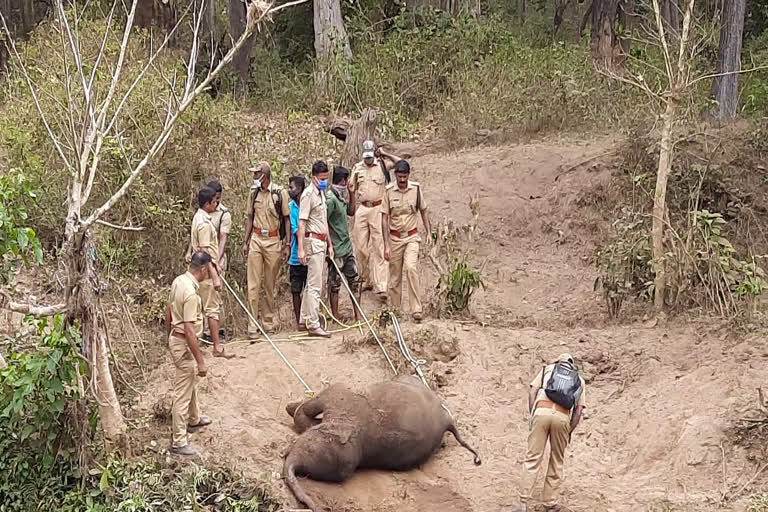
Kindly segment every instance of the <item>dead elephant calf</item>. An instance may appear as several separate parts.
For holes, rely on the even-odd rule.
[[[341,482],[351,476],[357,468],[392,470],[407,470],[423,464],[440,446],[445,432],[450,431],[459,443],[475,455],[475,465],[482,464],[479,455],[461,437],[452,418],[442,406],[439,397],[413,376],[402,376],[374,385],[364,394],[356,393],[340,384],[333,384],[308,401],[290,403],[285,409],[293,418],[297,430],[301,433],[286,454],[283,470],[283,477],[298,500],[312,510],[316,510],[315,504],[298,483],[296,475],[304,475],[315,480]],[[322,420],[316,419],[322,413]]]

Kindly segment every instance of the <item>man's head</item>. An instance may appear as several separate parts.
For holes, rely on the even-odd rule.
[[[349,170],[342,166],[335,166],[334,168],[332,182],[334,186],[346,187],[347,185],[349,174]]]
[[[327,187],[327,182],[329,175],[329,170],[327,165],[323,160],[318,160],[313,164],[311,173],[314,182],[318,187],[319,189],[324,191]]]
[[[215,211],[218,205],[216,198],[216,192],[212,189],[208,187],[203,187],[198,193],[198,199],[199,207],[208,213],[211,213]]]
[[[213,181],[209,182],[206,186],[206,187],[211,189],[216,193],[215,198],[217,202],[217,204],[220,203],[222,195],[223,189],[222,185],[217,181]]]
[[[256,166],[250,168],[249,171],[251,171],[253,176],[254,184],[259,186],[264,189],[269,186],[271,178],[271,167],[268,162],[264,161],[260,161]]]
[[[558,358],[558,362],[567,363],[571,364],[572,365],[574,364],[574,360],[572,355],[568,353],[562,353]]]
[[[410,175],[410,164],[405,160],[400,160],[396,162],[393,169],[398,185],[403,186],[407,185],[408,180]]]
[[[195,277],[198,282],[204,281],[208,277],[209,271],[208,265],[212,260],[211,255],[203,251],[197,251],[192,256],[189,265],[189,272]]]
[[[374,164],[375,150],[375,145],[374,141],[370,140],[365,140],[362,145],[362,156],[364,161],[366,165],[371,166]]]
[[[298,202],[305,188],[306,184],[305,178],[302,176],[293,176],[289,178],[289,187],[288,191],[289,195],[294,201]]]

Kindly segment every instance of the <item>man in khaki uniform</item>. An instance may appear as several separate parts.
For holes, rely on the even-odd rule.
[[[537,474],[542,462],[548,439],[550,446],[550,456],[542,496],[542,501],[547,511],[558,510],[555,494],[559,487],[563,476],[563,464],[565,451],[572,433],[579,423],[585,404],[585,382],[580,375],[581,393],[574,407],[569,410],[550,400],[543,388],[552,374],[555,364],[550,364],[540,370],[531,382],[528,400],[529,404],[530,418],[527,454],[524,463],[525,473],[520,492],[520,499],[524,506],[523,510],[527,512]],[[566,352],[558,357],[558,363],[565,364],[575,369],[573,357]]]
[[[391,307],[399,308],[401,303],[403,273],[408,286],[409,303],[413,319],[419,323],[422,319],[422,311],[418,267],[419,246],[422,240],[417,227],[417,214],[420,213],[426,233],[425,238],[428,245],[431,241],[431,230],[426,206],[419,183],[409,180],[410,166],[406,160],[400,160],[395,164],[394,171],[396,183],[387,185],[380,211],[382,215],[381,223],[383,232],[388,234],[385,238],[385,258],[389,263],[389,276],[388,293]]]
[[[230,358],[235,356],[229,354],[225,354],[224,349],[220,346],[219,333],[219,319],[221,303],[220,289],[221,285],[217,265],[219,257],[218,237],[210,216],[217,209],[216,192],[205,186],[198,194],[199,208],[192,220],[191,233],[191,244],[194,252],[201,251],[208,253],[212,260],[209,264],[209,277],[200,283],[199,293],[202,301],[203,312],[208,322],[212,340],[214,357],[221,357]]]
[[[356,194],[357,207],[354,218],[353,237],[362,280],[368,284],[362,288],[367,290],[372,287],[382,301],[386,299],[388,267],[384,257],[384,238],[381,231],[380,208],[383,199],[385,188],[389,182],[389,171],[400,158],[381,149],[377,150],[372,139],[363,142],[362,160],[353,166],[349,186],[349,194]],[[390,161],[385,163],[382,158],[376,158],[377,154]]]
[[[254,182],[248,199],[247,214],[244,231],[245,238],[242,250],[247,263],[248,303],[253,316],[261,322],[266,332],[274,332],[275,296],[275,286],[280,268],[282,246],[280,228],[282,222],[285,229],[285,258],[290,254],[291,237],[286,234],[290,235],[290,199],[286,191],[276,184],[271,182],[271,169],[267,161],[262,161],[257,166],[252,168]],[[249,320],[248,333],[249,339],[254,340],[259,339],[260,333],[256,324]],[[260,294],[262,283],[264,292],[263,315],[259,318]]]
[[[169,348],[176,370],[173,385],[174,393],[172,411],[172,452],[181,455],[195,455],[199,452],[188,443],[187,432],[196,430],[211,423],[211,419],[200,415],[197,401],[196,386],[196,377],[204,377],[207,372],[203,357],[198,344],[198,338],[202,331],[202,303],[198,293],[199,283],[209,278],[209,268],[212,258],[208,253],[200,251],[192,254],[187,272],[177,277],[172,283],[166,313],[166,326]]]
[[[326,193],[328,186],[329,169],[324,161],[318,161],[313,164],[311,182],[301,195],[299,210],[299,229],[297,234],[298,246],[298,256],[301,264],[307,265],[307,279],[301,306],[301,318],[311,336],[331,337],[329,333],[321,328],[319,320],[319,309],[322,285],[323,271],[327,249],[329,258],[334,258],[334,251],[328,227],[327,216]]]
[[[217,232],[219,248],[218,270],[220,277],[224,277],[227,269],[228,259],[227,251],[228,245],[228,236],[231,231],[232,221],[232,215],[228,208],[221,203],[223,188],[218,181],[212,181],[205,185],[216,193],[215,198],[218,204],[216,209],[211,215],[211,220]],[[210,330],[206,318],[204,318],[203,329],[203,339],[211,340]],[[185,259],[188,264],[192,255],[192,246],[190,242]]]

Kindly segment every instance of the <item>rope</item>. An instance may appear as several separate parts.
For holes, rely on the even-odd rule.
[[[333,258],[328,258],[341,278],[345,288],[349,294],[354,304],[357,308],[363,318],[374,338],[384,354],[395,376],[398,373],[383,344],[376,333],[371,323],[363,310],[354,294],[351,290],[346,278],[341,271]]]
[[[306,382],[278,348],[273,341],[261,326],[241,300],[237,294],[223,277],[219,277],[222,281],[241,307],[246,313],[250,319],[257,327],[261,333],[267,340],[289,368],[303,385],[309,394],[313,394],[312,390]]]
[[[421,368],[422,366],[426,365],[427,361],[423,359],[417,359],[412,356],[408,347],[396,316],[393,312],[389,312],[389,315],[393,323],[393,329],[394,329],[400,350],[403,356],[413,367],[425,386],[431,390]],[[453,419],[453,415],[446,405],[444,401],[441,401],[441,406],[448,414]]]

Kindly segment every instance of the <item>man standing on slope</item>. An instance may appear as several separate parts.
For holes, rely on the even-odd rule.
[[[219,259],[218,237],[210,216],[215,212],[218,205],[215,191],[205,186],[198,194],[199,209],[193,218],[190,238],[193,252],[203,251],[210,255],[212,260],[209,264],[209,278],[200,283],[199,293],[202,300],[203,313],[207,319],[213,343],[213,352],[215,357],[232,358],[233,354],[225,354],[224,349],[220,347],[219,332],[219,319],[221,303],[221,298],[220,294],[221,284],[217,266]]]
[[[232,216],[228,208],[221,203],[223,188],[218,181],[212,181],[205,185],[216,193],[215,198],[218,204],[216,210],[210,215],[218,236],[219,251],[218,268],[220,277],[224,277],[227,269],[228,259],[227,253],[229,232],[231,232]],[[205,318],[204,323],[203,338],[211,341],[211,334]],[[185,260],[189,264],[192,254],[192,245],[189,243]]]
[[[307,265],[307,280],[301,306],[301,320],[307,327],[310,336],[330,337],[329,333],[321,328],[319,320],[319,309],[321,294],[323,269],[327,250],[330,258],[334,257],[333,244],[328,232],[326,190],[328,186],[329,171],[325,162],[320,160],[313,163],[311,182],[302,194],[300,201],[299,226],[297,237],[299,246],[298,255],[301,264]]]
[[[247,215],[244,228],[245,238],[242,251],[247,263],[248,303],[253,317],[263,321],[262,326],[266,332],[274,332],[275,296],[275,286],[281,263],[281,239],[285,240],[285,258],[287,262],[290,251],[291,236],[286,236],[290,226],[290,200],[286,191],[276,184],[271,182],[271,168],[266,161],[262,161],[256,167],[249,169],[253,174],[253,180],[247,206]],[[251,341],[258,339],[260,334],[257,326],[249,318],[248,336]],[[260,300],[259,295],[263,284],[264,294],[263,316],[259,317]]]
[[[563,476],[563,466],[565,450],[571,440],[571,436],[580,421],[585,404],[585,382],[576,369],[573,357],[567,353],[562,353],[555,363],[543,367],[531,381],[528,399],[530,414],[528,444],[524,465],[525,472],[520,491],[520,498],[523,505],[523,511],[528,512],[528,506],[548,440],[550,445],[550,454],[542,496],[542,501],[547,512],[559,510],[555,494],[559,487]]]
[[[289,278],[293,309],[298,330],[306,330],[306,326],[301,323],[301,312],[302,296],[307,280],[307,266],[301,263],[298,256],[298,240],[297,236],[299,228],[300,198],[306,186],[305,180],[303,176],[294,176],[289,179],[289,189],[288,193],[291,198],[290,204],[291,240],[291,251],[289,261]]]
[[[403,277],[407,283],[410,309],[414,320],[419,323],[422,319],[422,305],[420,295],[419,271],[418,266],[419,248],[422,240],[418,228],[418,213],[421,216],[425,231],[425,239],[427,244],[431,243],[431,230],[426,206],[419,183],[409,180],[410,166],[406,160],[399,160],[394,167],[396,183],[387,186],[381,206],[382,230],[385,234],[385,258],[389,263],[389,275],[388,292],[390,304],[393,308],[399,308],[401,304]]]
[[[199,452],[188,443],[188,431],[192,432],[211,423],[211,419],[199,414],[196,391],[196,378],[206,376],[207,372],[203,357],[198,344],[198,338],[202,331],[202,302],[198,294],[199,284],[209,278],[209,269],[212,259],[209,253],[199,251],[192,254],[187,272],[175,278],[171,287],[166,312],[166,332],[170,351],[176,371],[173,384],[172,427],[172,452],[181,455],[195,455]]]
[[[334,167],[331,190],[327,194],[327,208],[328,222],[334,250],[336,264],[343,274],[353,294],[359,299],[359,280],[356,262],[350,237],[347,217],[354,215],[356,207],[354,194],[349,194],[349,203],[346,199],[349,170],[340,166]],[[341,277],[332,263],[329,262],[328,274],[329,278],[329,299],[332,313],[336,319],[340,319],[338,306],[339,300],[339,291],[342,285]],[[359,321],[359,313],[352,300],[355,321]]]
[[[354,219],[353,237],[358,257],[360,274],[365,285],[363,289],[373,289],[381,301],[386,301],[387,293],[388,267],[384,257],[384,240],[381,230],[380,208],[385,188],[390,181],[390,170],[400,158],[381,149],[376,149],[374,141],[366,139],[362,146],[362,161],[354,165],[349,185],[350,194],[356,194],[357,207]],[[376,158],[377,154],[389,160],[386,164],[382,158]]]

